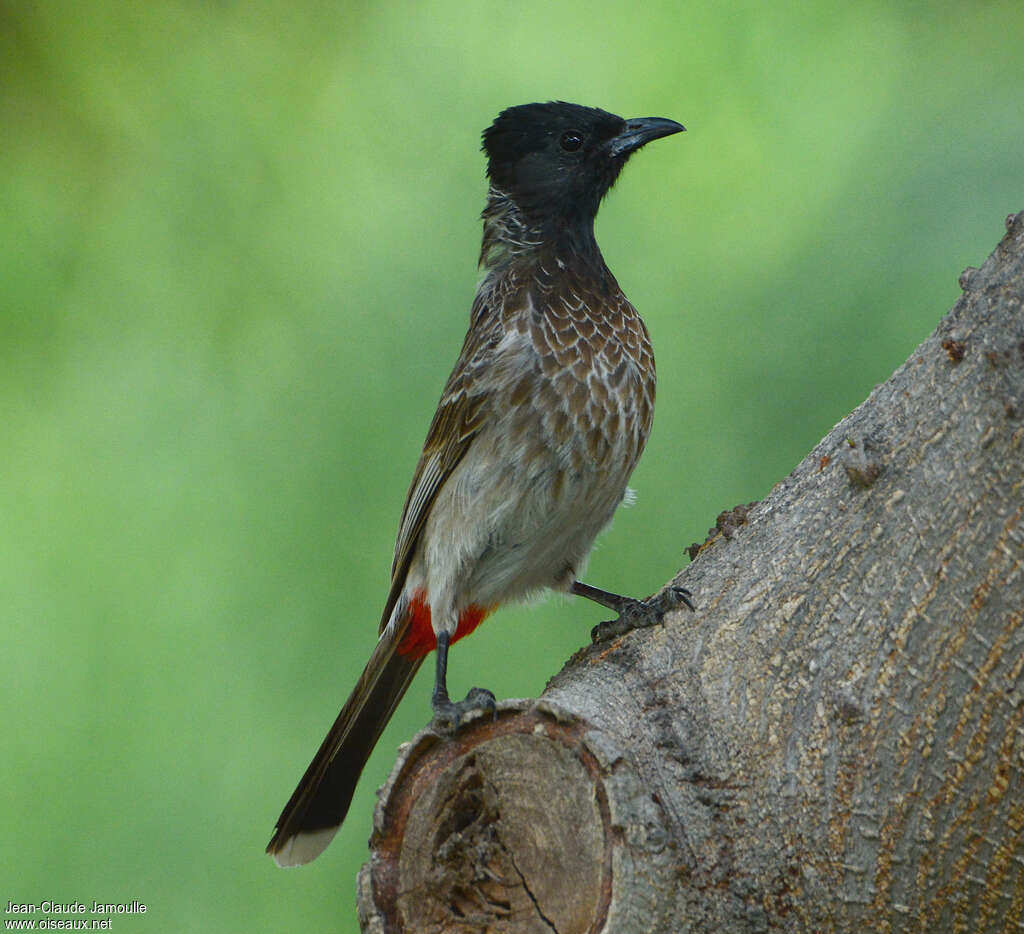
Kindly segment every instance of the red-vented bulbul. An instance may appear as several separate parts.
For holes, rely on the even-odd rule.
[[[310,862],[327,846],[346,815],[359,775],[380,735],[427,653],[438,650],[432,701],[435,725],[452,731],[469,709],[494,706],[493,694],[475,687],[463,702],[451,702],[446,689],[447,649],[499,606],[549,588],[584,596],[619,613],[618,619],[595,628],[595,640],[659,620],[670,607],[690,604],[688,591],[676,587],[644,602],[598,590],[577,580],[597,534],[609,523],[648,438],[655,400],[655,365],[646,327],[605,264],[592,229],[599,205],[632,153],[650,141],[684,130],[680,123],[660,118],[624,119],[601,110],[562,102],[528,104],[504,110],[482,136],[490,180],[480,261],[485,274],[473,304],[469,329],[436,411],[406,499],[395,548],[390,589],[381,619],[379,640],[355,688],[281,814],[267,849],[282,867]]]

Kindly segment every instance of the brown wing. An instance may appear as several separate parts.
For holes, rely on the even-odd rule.
[[[396,653],[409,621],[406,617],[387,639],[380,639],[357,684],[279,818],[277,829],[267,848],[280,865],[294,865],[311,860],[322,851],[344,819],[361,772],[377,740],[423,660]],[[479,299],[474,306],[472,324],[432,422],[407,497],[396,546],[391,588],[381,623],[382,633],[402,592],[412,556],[436,496],[470,446],[486,416],[487,392],[486,377],[502,325],[492,320],[485,301]]]
[[[446,384],[428,432],[420,458],[413,475],[400,522],[393,563],[391,587],[380,624],[380,632],[385,628],[404,586],[407,572],[424,526],[438,493],[466,453],[487,416],[488,390],[484,377],[501,336],[500,316],[490,314],[488,304],[478,296],[472,311],[471,322],[460,355]]]

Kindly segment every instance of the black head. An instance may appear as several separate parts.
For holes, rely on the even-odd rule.
[[[494,187],[509,197],[529,221],[542,224],[551,221],[571,224],[592,222],[602,198],[613,185],[630,155],[649,141],[685,130],[679,123],[661,118],[643,118],[627,120],[602,110],[563,102],[524,104],[504,110],[483,134],[483,148],[488,157],[488,175]]]

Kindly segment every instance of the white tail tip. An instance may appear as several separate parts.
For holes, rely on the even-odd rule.
[[[336,834],[338,826],[307,832],[301,832],[290,838],[280,850],[272,854],[275,861],[279,867],[286,868],[303,865],[312,861],[323,852]]]

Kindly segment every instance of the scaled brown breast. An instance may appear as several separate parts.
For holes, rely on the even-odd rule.
[[[522,316],[512,325],[527,329],[537,354],[539,370],[533,378],[525,377],[513,395],[523,401],[533,394],[535,406],[543,413],[552,413],[549,426],[553,439],[564,438],[569,430],[584,443],[574,447],[574,459],[600,467],[612,460],[616,472],[631,473],[649,435],[653,414],[656,381],[653,352],[645,325],[606,267],[585,281],[561,268],[556,258],[538,262],[537,272],[528,286],[526,300],[514,303]]]

